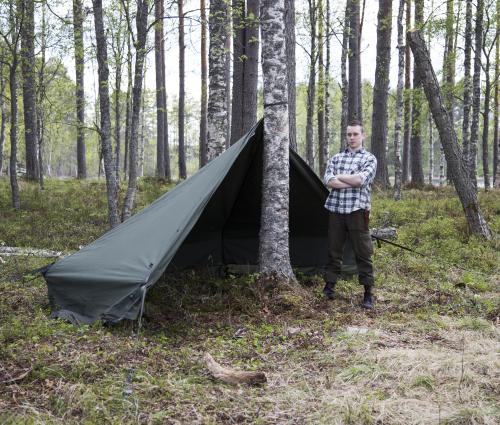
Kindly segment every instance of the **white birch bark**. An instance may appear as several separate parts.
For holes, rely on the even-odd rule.
[[[210,161],[221,154],[225,148],[225,144],[227,133],[228,121],[227,98],[226,59],[226,54],[225,50],[227,35],[227,2],[223,0],[210,0],[209,29],[209,82],[207,116],[207,159]]]
[[[259,253],[260,271],[267,275],[276,275],[280,278],[295,279],[290,263],[289,248],[289,133],[288,96],[286,62],[284,16],[284,0],[263,0],[261,14],[262,52],[262,65],[264,84],[264,143],[262,205]]]

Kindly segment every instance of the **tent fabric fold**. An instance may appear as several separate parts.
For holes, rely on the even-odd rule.
[[[150,205],[79,251],[55,263],[44,273],[54,317],[58,317],[77,323],[91,323],[99,320],[113,323],[125,319],[137,320],[145,292],[166,272],[191,268],[234,265],[257,265],[262,172],[263,124],[261,120],[239,141],[192,176],[159,198]],[[312,271],[320,271],[327,262],[327,211],[322,207],[329,192],[316,175],[294,151],[290,149],[290,249],[292,265]]]

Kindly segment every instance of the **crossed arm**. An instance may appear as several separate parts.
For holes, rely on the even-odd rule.
[[[335,178],[331,178],[327,183],[327,187],[334,189],[355,188],[361,186],[363,181],[362,176],[358,174],[351,175],[347,174],[340,174],[335,176]]]

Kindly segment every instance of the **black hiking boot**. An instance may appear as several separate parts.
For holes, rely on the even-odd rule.
[[[323,292],[326,298],[330,300],[332,300],[334,297],[334,293],[335,283],[331,282],[326,282]]]
[[[370,286],[365,286],[365,290],[364,295],[362,306],[366,309],[373,309],[373,300],[372,287]]]

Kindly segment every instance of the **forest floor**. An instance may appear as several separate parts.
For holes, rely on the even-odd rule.
[[[48,258],[3,257],[0,264],[0,423],[86,424],[209,424],[222,423],[283,424],[500,424],[499,298],[500,280],[500,239],[488,242],[469,236],[461,208],[452,189],[407,190],[401,202],[394,202],[389,194],[374,194],[372,227],[391,225],[398,228],[398,242],[427,255],[423,257],[386,245],[375,248],[374,261],[377,273],[376,307],[372,312],[360,309],[362,289],[353,279],[339,282],[336,300],[326,302],[322,296],[323,279],[300,276],[301,290],[263,290],[255,275],[220,277],[189,274],[157,284],[148,296],[145,315],[139,335],[135,335],[136,325],[128,321],[114,327],[76,326],[48,318],[50,311],[43,279],[28,272],[49,262]],[[102,182],[48,181],[44,193],[24,181],[21,185],[22,211],[12,211],[7,180],[0,179],[0,244],[70,251],[93,240],[106,230],[106,203]],[[231,386],[211,377],[202,359],[207,351],[221,364],[244,370],[258,370],[267,374],[267,383],[257,386]],[[481,207],[493,231],[500,234],[500,191],[480,192]],[[139,206],[147,205],[168,187],[149,180],[140,182]]]

